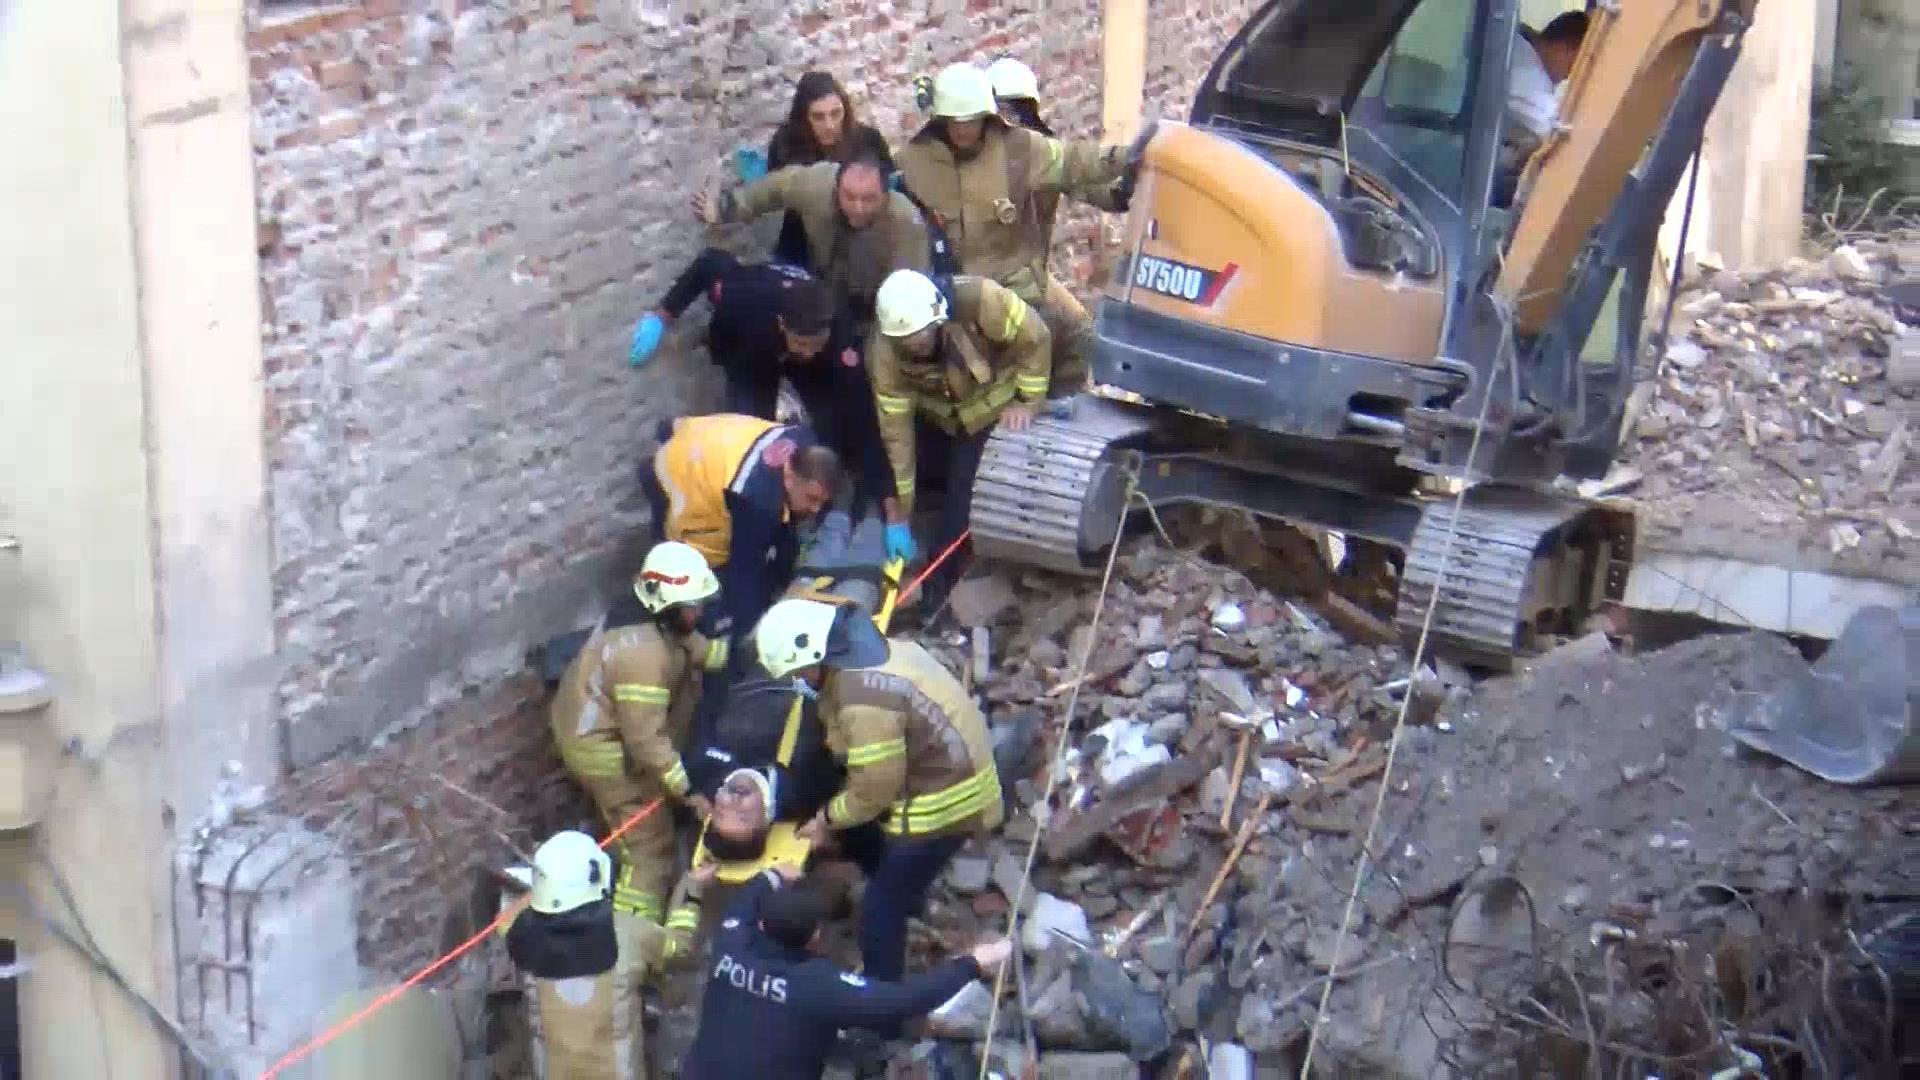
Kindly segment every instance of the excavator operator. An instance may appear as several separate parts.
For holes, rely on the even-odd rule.
[[[992,279],[1041,311],[1058,342],[1047,395],[1056,398],[1069,397],[1085,387],[1090,371],[1093,326],[1083,307],[1050,307],[1047,267],[1050,219],[1035,198],[1112,185],[1134,169],[1154,128],[1145,129],[1131,150],[1088,142],[1056,139],[1002,120],[987,72],[963,62],[944,68],[933,81],[932,118],[895,156],[905,186],[932,214],[951,242],[960,273]]]
[[[951,299],[928,277],[913,271],[897,271],[882,284],[877,307],[878,323],[866,351],[882,440],[893,472],[900,512],[910,516],[917,482],[919,436],[943,460],[946,492],[935,542],[927,550],[940,554],[966,531],[971,490],[987,440],[999,422],[1016,431],[1027,427],[1048,390],[1054,352],[1049,326],[1012,291],[987,278],[963,275],[952,280]],[[957,551],[927,581],[923,610],[936,611],[965,566]],[[915,424],[916,415],[928,421],[924,428]]]

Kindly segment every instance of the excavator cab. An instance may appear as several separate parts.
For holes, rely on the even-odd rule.
[[[1556,479],[1603,475],[1619,443],[1659,224],[1737,53],[1753,0],[1643,0],[1595,5],[1578,60],[1563,86],[1558,126],[1542,140],[1522,139],[1508,117],[1511,72],[1526,50],[1514,0],[1269,0],[1231,40],[1208,72],[1186,124],[1165,124],[1148,148],[1124,235],[1125,255],[1107,281],[1098,316],[1094,378],[1107,392],[1069,417],[991,440],[972,504],[976,545],[983,553],[1064,569],[1091,567],[1128,507],[1121,477],[1135,476],[1138,497],[1154,504],[1211,503],[1345,533],[1405,552],[1397,619],[1412,632],[1439,588],[1433,629],[1442,648],[1498,667],[1543,631],[1565,630],[1623,583],[1632,523],[1553,489]],[[1470,485],[1464,500],[1429,498],[1429,477]],[[1465,561],[1474,580],[1457,580],[1451,564]]]

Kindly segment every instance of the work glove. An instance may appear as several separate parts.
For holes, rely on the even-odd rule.
[[[895,560],[910,561],[915,555],[915,545],[909,523],[886,524],[885,531],[885,544],[889,562]]]
[[[1137,170],[1144,160],[1144,155],[1148,145],[1157,133],[1160,122],[1158,118],[1149,118],[1129,147],[1126,158],[1127,167],[1131,170]]]
[[[933,91],[934,81],[932,77],[925,75],[915,76],[912,83],[915,103],[922,112],[930,112],[933,105]]]
[[[768,172],[768,160],[761,150],[749,147],[741,147],[734,152],[734,165],[737,176],[742,184],[751,184],[765,177]]]
[[[629,354],[630,367],[637,368],[645,364],[654,354],[662,340],[665,328],[664,323],[658,313],[650,312],[639,321],[634,331]]]

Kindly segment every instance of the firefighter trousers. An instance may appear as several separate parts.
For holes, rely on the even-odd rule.
[[[672,887],[675,856],[672,807],[662,797],[662,803],[618,839],[609,849],[618,862],[613,898],[616,915],[636,916],[655,924],[664,923],[667,901]],[[589,795],[610,829],[617,829],[661,794],[655,787],[640,784],[629,777],[581,777],[574,778]]]
[[[1093,321],[1083,304],[1055,277],[1047,275],[1044,295],[1039,305],[1040,313],[1050,332],[1052,343],[1052,364],[1048,399],[1068,397],[1087,389],[1089,384],[1095,333]]]

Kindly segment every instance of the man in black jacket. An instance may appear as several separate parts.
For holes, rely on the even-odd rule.
[[[867,980],[809,952],[826,914],[826,903],[815,890],[791,883],[799,871],[765,872],[741,887],[712,944],[713,967],[702,1001],[700,1028],[680,1074],[688,1080],[731,1080],[742,1076],[773,1080],[819,1080],[840,1028],[883,1027],[925,1014],[954,996],[972,980],[990,975],[1011,953],[1007,940],[986,943],[927,972],[895,983]]]
[[[637,366],[651,357],[667,327],[704,295],[713,307],[706,340],[711,357],[724,374],[727,412],[775,420],[779,383],[783,375],[793,387],[808,415],[809,426],[846,461],[857,478],[855,508],[891,494],[893,481],[879,437],[877,417],[859,343],[845,313],[836,313],[826,287],[804,269],[773,263],[744,263],[726,251],[708,247],[682,271],[656,311],[647,313],[637,329],[630,361]]]

